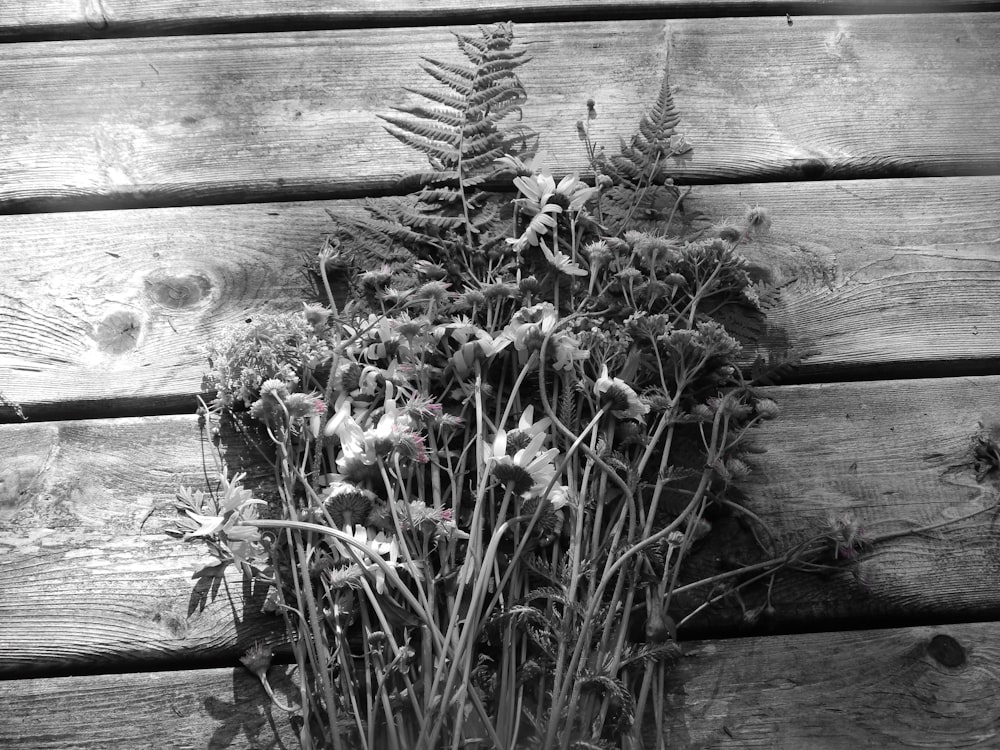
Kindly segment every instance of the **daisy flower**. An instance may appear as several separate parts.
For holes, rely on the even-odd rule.
[[[539,245],[547,261],[558,271],[569,275],[584,276],[588,275],[588,271],[575,262],[573,259],[557,249],[550,249],[544,240],[539,239]]]
[[[594,390],[601,403],[609,406],[612,414],[618,418],[625,419],[641,420],[649,411],[649,406],[641,401],[635,391],[629,385],[619,378],[613,378],[609,377],[607,365],[603,365],[600,376],[595,383]]]
[[[484,446],[486,463],[498,481],[517,495],[522,495],[543,490],[555,476],[555,467],[553,460],[559,449],[553,448],[544,451],[540,450],[546,438],[544,433],[535,435],[523,448],[515,450],[513,444],[508,448],[508,439],[506,430],[499,430],[492,443]]]

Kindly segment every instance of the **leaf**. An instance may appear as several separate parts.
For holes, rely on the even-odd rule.
[[[200,536],[211,536],[217,533],[222,528],[224,521],[223,516],[208,516],[199,514],[191,510],[186,510],[187,515],[198,524],[196,529],[184,535],[185,540]]]
[[[656,217],[639,215],[638,210],[647,198],[647,192],[652,186],[666,191],[670,196],[665,202],[673,203],[679,195],[667,171],[665,162],[672,153],[671,139],[681,118],[670,92],[669,71],[665,69],[657,98],[650,110],[640,118],[637,131],[628,144],[621,142],[619,153],[610,157],[600,153],[596,160],[599,170],[611,179],[614,187],[604,191],[600,206],[604,224],[615,234],[634,228],[653,233],[664,233],[670,230],[668,226],[658,224]],[[662,216],[664,223],[668,217]]]
[[[351,236],[360,254],[377,258],[398,254],[401,242],[419,256],[435,262],[450,262],[456,248],[481,249],[496,238],[492,227],[501,217],[495,206],[490,206],[485,188],[498,173],[497,160],[508,154],[523,154],[531,149],[535,133],[515,121],[527,97],[516,70],[529,59],[524,51],[513,48],[513,27],[509,23],[480,28],[480,35],[455,35],[462,58],[459,62],[422,57],[421,69],[441,88],[412,87],[406,90],[432,103],[395,108],[395,114],[379,115],[387,132],[407,146],[426,155],[430,169],[404,178],[400,185],[417,187],[411,196],[365,203],[369,218],[346,217],[337,219],[343,237]]]

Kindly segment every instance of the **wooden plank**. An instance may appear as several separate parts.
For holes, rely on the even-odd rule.
[[[748,748],[850,750],[860,747],[899,748],[994,748],[998,742],[1000,715],[995,697],[1000,685],[1000,626],[992,622],[684,643],[685,657],[667,682],[663,737],[667,747],[683,750],[743,750]],[[242,670],[216,669],[174,672],[26,680],[0,682],[0,695],[7,710],[0,726],[0,743],[11,750],[51,750],[223,747],[239,750],[275,746],[295,747],[286,718],[270,707],[256,681]],[[269,674],[278,693],[294,705],[295,689],[275,666]],[[650,721],[643,734],[650,748],[657,732]]]
[[[744,639],[691,644],[668,688],[666,747],[706,750],[745,750],[749,748],[839,750],[863,748],[995,748],[1000,740],[1000,717],[995,696],[1000,684],[1000,626],[988,623]]]
[[[258,612],[263,592],[247,591],[237,577],[229,577],[214,599],[211,591],[192,596],[191,565],[200,559],[196,550],[163,536],[164,525],[176,514],[171,506],[174,490],[181,484],[200,486],[203,469],[194,417],[165,417],[0,426],[0,453],[4,458],[0,545],[5,551],[0,576],[0,641],[4,646],[0,677],[32,676],[104,665],[108,669],[168,664],[183,655],[188,665],[233,658],[256,637],[277,637],[276,624]],[[829,529],[828,515],[853,514],[869,536],[950,520],[995,506],[996,478],[975,482],[970,445],[985,410],[989,426],[1000,414],[988,406],[1000,401],[1000,376],[771,388],[784,413],[758,430],[754,440],[769,452],[747,457],[755,472],[743,486],[747,506],[770,524],[779,548],[794,544]],[[995,510],[941,531],[884,542],[857,564],[823,578],[805,575],[780,577],[772,592],[775,615],[765,625],[777,630],[810,629],[994,617],[1000,608],[994,572],[998,564]],[[709,546],[693,559],[694,571],[707,576],[728,570],[723,555],[753,561],[746,531],[724,534],[724,548]],[[692,621],[686,637],[734,631],[733,604],[722,616]],[[233,442],[228,459],[231,470],[251,465]],[[748,593],[748,607],[759,603],[762,590]],[[689,609],[702,600],[692,595],[684,604]]]
[[[203,545],[181,543],[163,534],[164,525],[175,515],[172,505],[178,486],[204,487],[206,470],[201,457],[205,449],[208,475],[216,477],[210,446],[202,443],[195,416],[126,420],[105,420],[5,426],[0,433],[0,547],[4,562],[0,569],[0,679],[14,675],[47,674],[99,667],[106,670],[165,667],[183,657],[191,662],[233,660],[256,639],[282,637],[281,619],[260,611],[267,591],[245,584],[240,574],[231,568],[224,579],[192,579],[192,571],[211,560]],[[245,464],[258,479],[266,467],[253,466],[235,440],[225,457],[232,473]]]
[[[6,272],[0,276],[0,392],[21,403],[31,419],[132,414],[169,409],[192,411],[206,365],[201,346],[228,326],[268,309],[296,309],[303,295],[300,255],[317,250],[332,225],[325,209],[356,210],[357,204],[341,202],[298,203],[7,216],[0,217],[0,246]],[[768,315],[768,327],[744,324],[747,358],[792,347],[812,353],[796,376],[803,379],[855,375],[876,369],[900,376],[961,365],[967,369],[996,368],[1000,357],[1000,269],[997,265],[1000,219],[993,208],[1000,203],[1000,177],[702,186],[692,193],[692,206],[717,219],[739,218],[749,205],[767,206],[773,217],[772,234],[744,248],[755,264],[778,284],[789,283]],[[0,407],[0,419],[15,420],[12,410]]]
[[[120,0],[7,0],[0,22],[0,39],[58,39],[84,37],[293,30],[398,25],[438,25],[458,23],[486,23],[501,20],[524,22],[551,20],[608,20],[639,17],[705,17],[837,13],[887,13],[988,11],[996,8],[994,0],[859,0],[645,0],[604,0],[600,2],[578,2],[574,0],[483,0],[471,5],[461,0],[396,0],[375,4],[354,0],[286,0],[279,7],[267,0]]]
[[[0,727],[0,745],[11,750],[77,750],[191,750],[195,748],[250,750],[299,747],[297,737],[285,713],[271,706],[258,680],[240,666],[236,668],[69,677],[0,682],[0,689],[6,708]],[[269,681],[282,700],[296,706],[299,692],[286,668],[275,666],[269,672]]]
[[[424,166],[421,158],[383,132],[376,114],[416,101],[401,89],[415,82],[419,55],[455,60],[454,41],[446,29],[413,28],[12,44],[0,48],[0,211],[18,211],[322,198],[393,188],[397,178]],[[1000,165],[1000,101],[996,71],[1000,58],[1000,15],[970,14],[811,17],[790,28],[783,18],[719,19],[523,25],[517,31],[533,57],[521,76],[530,96],[523,120],[547,136],[544,145],[561,171],[587,167],[575,125],[590,97],[596,101],[595,136],[610,148],[630,133],[657,93],[667,54],[685,131],[696,147],[692,160],[676,170],[681,180],[701,182],[994,173]]]
[[[0,389],[9,399],[24,401],[28,416],[40,416],[31,404],[70,404],[77,415],[95,415],[171,409],[193,412],[206,362],[203,346],[224,328],[266,310],[301,308],[305,282],[299,273],[302,252],[317,252],[331,223],[322,204],[272,205],[0,217],[5,272],[0,283]],[[56,409],[49,412],[65,417],[70,414]]]
[[[995,471],[982,482],[975,480],[973,442],[982,425],[989,430],[1000,429],[1000,412],[995,407],[1000,380],[994,376],[787,386],[770,391],[782,409],[779,419],[762,425],[751,440],[766,453],[744,455],[753,473],[740,487],[747,506],[768,525],[777,551],[832,531],[841,518],[853,521],[867,540],[936,524],[952,523],[940,529],[881,542],[854,564],[836,560],[833,549],[819,560],[838,568],[827,575],[803,573],[779,576],[771,592],[772,615],[741,622],[748,631],[887,626],[929,621],[992,618],[1000,609],[993,573],[997,564],[998,477]],[[724,530],[693,561],[690,576],[714,575],[766,558],[730,518],[717,521]],[[729,632],[739,609],[732,599],[716,620],[709,616],[691,622],[691,633]],[[764,582],[748,591],[743,603],[749,612],[766,604]],[[688,605],[704,599],[697,591]]]
[[[775,306],[766,312],[766,325],[759,333],[752,322],[746,331],[737,319],[729,324],[745,336],[746,354],[767,356],[788,346],[807,354],[796,378],[908,377],[996,371],[1000,354],[1000,274],[1000,219],[993,207],[1000,204],[1000,183],[994,178],[858,181],[811,184],[752,185],[697,189],[695,206],[711,217],[741,217],[741,210],[757,205],[767,208],[773,218],[772,232],[742,249],[761,276],[782,287]]]

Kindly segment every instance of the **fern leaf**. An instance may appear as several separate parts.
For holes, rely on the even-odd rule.
[[[501,145],[477,156],[471,157],[463,157],[463,166],[470,171],[477,171],[493,164],[498,158],[504,154],[505,150]],[[467,181],[463,180],[463,185],[469,185]]]
[[[383,120],[401,131],[429,140],[442,142],[453,148],[457,149],[460,138],[453,127],[449,127],[447,123],[415,117],[404,117],[392,115],[378,115],[379,119]]]
[[[416,198],[423,203],[443,203],[443,204],[460,202],[462,198],[461,192],[452,187],[440,187],[438,188],[425,188],[416,194]]]
[[[480,35],[455,35],[462,58],[458,63],[424,57],[420,66],[441,88],[410,88],[406,89],[426,102],[396,109],[396,114],[380,115],[386,130],[405,145],[426,155],[430,168],[405,178],[401,184],[412,189],[406,200],[383,200],[377,209],[369,205],[369,220],[359,229],[370,246],[380,233],[386,252],[391,252],[394,243],[405,241],[432,260],[444,262],[460,245],[463,252],[483,251],[495,243],[499,213],[484,188],[498,172],[497,160],[509,152],[516,156],[530,150],[534,133],[514,120],[527,98],[516,71],[528,59],[524,51],[512,48],[513,28],[509,23],[480,28]],[[347,227],[358,225],[347,220]]]
[[[385,130],[399,140],[410,147],[423,152],[442,165],[452,164],[458,160],[457,148],[449,145],[443,145],[436,141],[429,138],[412,133],[394,126],[386,126]]]
[[[431,227],[439,229],[456,229],[462,227],[464,223],[464,218],[459,216],[442,216],[434,213],[416,212],[410,212],[404,215],[407,226],[413,228],[425,229]]]
[[[482,40],[469,36],[458,34],[455,35],[460,51],[474,63],[478,63],[479,59],[486,53],[489,48],[488,44]]]
[[[465,107],[465,98],[457,95],[448,90],[442,91],[427,89],[404,88],[404,91],[420,96],[436,103],[452,109],[461,115]]]
[[[672,216],[680,193],[673,185],[665,164],[667,158],[674,153],[671,149],[671,139],[680,120],[680,115],[674,103],[670,88],[668,71],[665,69],[657,98],[650,110],[640,118],[637,131],[628,144],[622,141],[618,155],[609,156],[602,153],[596,159],[598,169],[611,179],[614,187],[602,193],[600,209],[603,222],[612,233],[633,229],[662,234],[671,230],[666,224]]]
[[[482,210],[475,216],[472,219],[473,226],[479,231],[490,226],[496,219],[499,214],[499,209],[495,202],[493,203],[487,203]]]
[[[643,119],[647,125],[651,126],[659,139],[669,139],[680,120],[680,115],[674,103],[670,88],[668,76],[665,71],[661,84],[660,90],[657,99],[653,105],[648,116]]]
[[[470,96],[470,105],[485,111],[496,110],[503,108],[507,111],[512,111],[521,105],[525,100],[523,92],[511,86],[501,86],[475,93]]]
[[[436,80],[445,85],[457,93],[463,96],[468,96],[473,90],[472,77],[468,75],[468,71],[460,68],[461,72],[457,72],[453,69],[442,67],[433,60],[427,60],[427,64],[421,66],[423,70]]]
[[[460,111],[458,112],[449,107],[443,106],[430,107],[418,105],[414,105],[416,106],[395,108],[399,112],[424,121],[441,123],[452,128],[452,129],[464,126],[465,119]],[[386,120],[387,116],[379,116]]]
[[[511,89],[515,89],[524,94],[524,89],[514,74],[511,66],[507,61],[490,64],[491,70],[485,73],[482,69],[474,80],[474,89],[478,92],[485,92],[498,85]]]

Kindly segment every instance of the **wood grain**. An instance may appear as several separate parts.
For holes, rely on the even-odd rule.
[[[357,211],[352,202],[304,202],[298,203],[0,216],[0,246],[6,272],[0,276],[0,392],[21,403],[30,419],[139,414],[168,409],[192,412],[206,364],[202,346],[228,326],[266,310],[298,308],[305,286],[299,270],[303,255],[315,252],[332,226],[326,210]],[[1000,268],[998,264],[1000,177],[699,186],[690,198],[690,206],[721,222],[739,219],[748,206],[765,206],[774,218],[771,234],[743,247],[760,274],[784,287],[764,326],[751,320],[729,322],[745,336],[747,359],[791,348],[810,353],[795,376],[805,380],[883,371],[895,375],[948,374],[948,367],[996,371],[1000,357]],[[16,420],[10,408],[0,407],[0,419]]]
[[[609,20],[632,17],[689,17],[814,15],[821,13],[895,13],[994,10],[994,0],[951,0],[947,5],[937,0],[696,0],[612,0],[581,2],[570,0],[528,0],[514,4],[508,0],[481,0],[473,4],[456,0],[396,0],[374,4],[360,0],[287,0],[278,6],[269,0],[82,0],[7,0],[0,21],[0,39],[59,39],[83,37],[292,30],[397,25],[420,25],[507,21],[523,22],[547,20]]]
[[[376,114],[416,101],[401,88],[418,82],[420,55],[454,60],[458,53],[447,28],[410,28],[5,44],[0,51],[0,212],[321,198],[391,189],[399,177],[424,166],[421,158],[383,132]],[[973,13],[805,18],[790,28],[782,17],[523,25],[517,31],[533,58],[520,75],[530,95],[523,121],[545,134],[544,146],[561,172],[587,167],[575,125],[590,97],[596,102],[595,137],[610,148],[633,131],[640,115],[654,100],[668,53],[683,129],[696,146],[692,160],[676,169],[679,180],[703,182],[995,173],[1000,163],[1000,98],[994,96],[1000,62],[1000,16]]]
[[[203,585],[192,595],[191,566],[202,559],[197,548],[167,538],[162,531],[175,513],[171,503],[177,485],[202,486],[201,448],[194,417],[162,417],[0,426],[0,455],[5,456],[0,544],[5,551],[0,576],[0,677],[39,675],[93,668],[116,669],[171,665],[182,657],[189,666],[233,658],[256,637],[278,638],[277,622],[259,613],[262,591],[249,591],[233,573],[215,593]],[[999,480],[993,475],[978,484],[971,463],[971,442],[982,418],[989,427],[1000,422],[1000,377],[986,377],[780,387],[769,390],[784,410],[780,418],[757,430],[753,440],[768,452],[747,457],[755,472],[743,486],[747,506],[769,523],[780,549],[828,529],[830,515],[853,514],[869,536],[949,520],[995,507]],[[808,630],[1000,617],[997,510],[933,533],[888,541],[830,576],[780,576],[772,592],[775,615],[757,627]],[[723,545],[706,547],[692,562],[700,576],[726,571],[722,553],[752,562],[747,532],[731,532],[719,521]],[[736,632],[733,603],[719,615],[692,621],[687,638]],[[253,479],[263,480],[262,468],[230,442],[229,468],[256,467]],[[749,591],[748,606],[757,606],[763,590]],[[692,594],[683,604],[689,610],[703,599]]]
[[[1000,686],[1000,628],[993,622],[985,623],[695,642],[684,644],[685,656],[668,682],[662,737],[675,750],[743,750],[747,748],[838,750],[861,748],[994,748],[997,744],[1000,719],[995,696]],[[224,748],[235,750],[296,746],[286,718],[270,707],[257,682],[240,668],[26,680],[0,682],[0,696],[7,710],[0,724],[0,743],[11,750],[98,748],[105,750]],[[278,693],[294,704],[295,688],[279,667],[271,667],[270,678]],[[651,741],[657,734],[651,721],[643,735]]]
[[[173,409],[193,412],[206,363],[204,346],[226,327],[264,311],[300,309],[306,284],[299,271],[303,253],[317,252],[331,223],[322,205],[277,205],[272,205],[0,217],[5,272],[0,279],[0,390],[10,399],[24,402],[29,417],[40,415],[30,405],[60,402],[77,414],[95,416]]]
[[[982,424],[989,430],[1000,426],[1000,411],[996,407],[1000,378],[964,377],[777,387],[770,392],[781,406],[781,417],[756,429],[751,442],[767,452],[744,456],[752,469],[751,478],[738,486],[746,496],[745,504],[768,525],[778,551],[830,530],[834,519],[852,518],[867,539],[982,513],[934,531],[884,542],[827,576],[803,573],[779,576],[771,593],[772,618],[742,623],[748,631],[885,626],[923,621],[1000,618],[995,577],[1000,574],[998,489],[1000,477],[994,472],[978,483],[973,466],[972,443]],[[692,561],[699,576],[725,572],[734,563],[751,563],[764,557],[729,520],[721,519],[715,542]],[[709,615],[691,623],[693,635],[731,628],[738,607],[731,599],[717,621]],[[748,610],[764,605],[764,587],[758,585],[744,600]],[[826,562],[838,565],[832,550]]]
[[[759,275],[781,289],[775,305],[766,311],[766,325],[729,320],[732,330],[743,333],[746,356],[767,356],[788,346],[808,354],[795,377],[837,379],[847,377],[912,377],[922,375],[953,375],[963,371],[996,372],[1000,355],[1000,288],[1000,217],[992,207],[1000,203],[1000,183],[994,178],[963,178],[959,179],[893,180],[737,186],[696,189],[693,206],[724,224],[725,217],[740,218],[747,207],[760,205],[773,217],[772,231],[742,248]]]
[[[994,748],[1000,743],[1000,715],[994,697],[1000,685],[1000,628],[993,622],[987,623],[745,639],[691,644],[668,690],[665,739],[667,747],[706,750],[745,750],[749,748],[839,750],[862,748]]]
[[[191,662],[233,660],[256,639],[282,638],[281,619],[260,612],[266,592],[243,581],[241,574],[230,568],[224,578],[192,578],[193,571],[212,561],[204,545],[183,543],[164,534],[165,525],[175,516],[174,495],[179,486],[205,487],[205,474],[217,478],[211,445],[203,442],[195,416],[124,420],[104,420],[5,426],[0,432],[0,546],[4,562],[0,569],[0,677],[92,670],[167,667],[183,658]],[[247,467],[259,485],[266,468],[252,462],[234,439],[225,457],[231,473]]]
[[[9,749],[30,750],[191,750],[198,747],[213,750],[265,750],[300,747],[286,713],[271,706],[258,680],[241,667],[237,668],[70,677],[0,682],[0,694],[6,708],[0,723],[0,745]],[[273,666],[269,672],[269,681],[282,700],[297,705],[298,689],[283,667]]]

